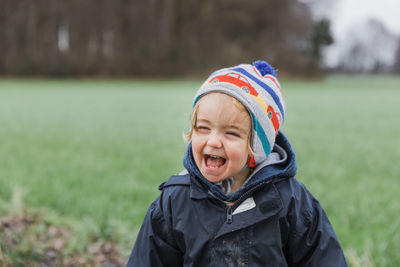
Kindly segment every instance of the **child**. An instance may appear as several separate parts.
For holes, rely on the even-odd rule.
[[[279,131],[285,116],[285,106],[275,71],[267,62],[257,61],[253,65],[245,64],[220,70],[213,73],[200,88],[195,96],[191,122],[191,129],[188,135],[189,143],[183,163],[186,170],[177,175],[172,176],[168,181],[160,185],[161,195],[152,203],[144,220],[127,266],[331,266],[347,266],[340,244],[326,215],[319,203],[295,177],[296,171],[295,155],[286,137]]]

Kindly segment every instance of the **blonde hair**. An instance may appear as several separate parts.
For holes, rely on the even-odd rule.
[[[191,125],[190,129],[188,133],[183,132],[183,137],[185,141],[185,142],[189,143],[192,139],[193,131],[196,130],[197,124],[197,115],[200,103],[201,103],[201,98],[195,105],[192,111],[190,119],[191,123]],[[251,117],[248,111],[242,103],[235,98],[229,95],[232,102],[237,109],[241,112],[246,112],[247,115],[250,120],[250,123],[252,126]],[[252,131],[250,128],[250,133],[249,133],[247,142],[248,148],[251,153],[254,153],[254,150],[252,148],[251,142],[252,138]],[[212,93],[223,94],[225,93],[217,92],[210,92]]]

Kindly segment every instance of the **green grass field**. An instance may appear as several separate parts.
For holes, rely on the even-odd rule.
[[[188,129],[191,101],[201,81],[158,81],[18,80],[2,79],[0,83],[0,217],[16,208],[19,197],[24,206],[57,215],[60,221],[69,220],[84,228],[93,229],[109,237],[115,235],[123,250],[123,255],[127,257],[148,206],[158,194],[157,186],[171,175],[181,170],[185,144],[182,139],[182,132]],[[281,81],[286,102],[286,119],[283,130],[291,142],[298,159],[298,179],[304,183],[323,205],[336,231],[351,266],[400,266],[400,135],[400,77],[353,77],[333,76],[317,82],[297,81]]]

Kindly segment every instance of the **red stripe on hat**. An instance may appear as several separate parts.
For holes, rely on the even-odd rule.
[[[281,89],[279,85],[276,81],[274,77],[269,74],[267,74],[263,77],[266,78],[267,78],[273,81],[276,86],[277,86],[280,91],[281,91]],[[256,74],[261,78],[263,78],[257,68],[255,68],[252,64],[252,67]]]
[[[267,78],[273,81],[276,86],[277,86],[280,91],[281,91],[281,89],[279,85],[274,78],[275,77],[270,76],[272,75],[266,74],[268,75],[264,76],[264,78]]]
[[[260,73],[259,73],[258,69],[256,69],[252,64],[252,67],[256,73],[261,79],[262,77]]]

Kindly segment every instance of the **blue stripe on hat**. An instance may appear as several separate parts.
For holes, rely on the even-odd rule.
[[[193,109],[199,99],[202,95],[200,95],[196,97],[193,103],[192,107]]]
[[[270,94],[276,103],[281,112],[282,116],[283,120],[284,118],[284,110],[279,98],[273,90],[272,88],[271,88],[263,82],[258,79],[249,73],[244,69],[240,68],[234,68],[233,71],[236,71],[241,73],[245,75],[251,79],[259,85]]]
[[[255,130],[258,136],[258,138],[261,142],[263,149],[266,155],[266,157],[268,156],[271,150],[271,146],[267,137],[261,125],[256,118],[256,116],[250,111],[253,123],[254,130]]]

